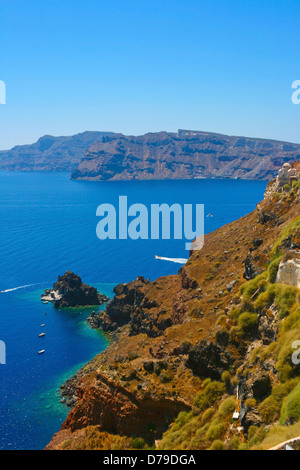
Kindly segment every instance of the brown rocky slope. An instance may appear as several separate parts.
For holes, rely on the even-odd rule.
[[[264,179],[269,180],[275,177],[279,169],[285,162],[299,159],[300,151],[300,145],[264,139],[237,137],[213,133],[184,131],[180,131],[176,133],[159,132],[136,136],[127,136],[120,134],[105,138],[93,144],[87,151],[77,168],[72,174],[72,179],[89,180],[127,180],[136,179],[141,180],[164,179],[222,178]]]
[[[162,449],[176,449],[235,448],[257,444],[265,438],[265,427],[278,424],[278,419],[284,419],[286,425],[296,423],[297,417],[281,410],[283,398],[298,389],[299,367],[290,365],[290,347],[285,338],[292,334],[300,340],[300,317],[299,294],[297,289],[276,283],[276,271],[279,261],[299,257],[300,243],[300,189],[296,187],[291,191],[270,194],[250,214],[207,235],[203,249],[192,253],[187,263],[177,275],[165,277],[150,282],[141,277],[131,283],[115,287],[115,298],[108,304],[106,313],[99,312],[93,320],[94,325],[113,332],[113,340],[107,350],[98,356],[81,371],[80,378],[76,383],[79,399],[59,432],[53,438],[47,449],[96,448],[123,448],[111,446],[113,439],[124,437],[124,448],[137,445],[133,437],[139,436],[144,447],[156,445]],[[238,421],[232,421],[232,411],[240,412]],[[274,402],[269,413],[269,400]]]

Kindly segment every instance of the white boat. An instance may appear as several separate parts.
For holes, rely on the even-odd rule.
[[[45,353],[45,350],[42,350],[38,351],[38,354],[42,354]]]
[[[50,302],[48,301],[43,301],[43,304],[48,304]]]
[[[45,327],[45,324],[42,324],[39,326],[44,327]]]
[[[37,336],[41,337],[45,336],[45,333],[42,333]]]

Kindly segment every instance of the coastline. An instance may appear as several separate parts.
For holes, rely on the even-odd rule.
[[[208,383],[220,388],[217,401],[231,399],[229,412],[237,407],[235,400],[235,386],[239,387],[240,404],[239,420],[226,430],[233,437],[241,427],[246,437],[250,427],[262,423],[257,411],[245,408],[245,403],[254,397],[261,402],[269,396],[278,381],[275,358],[271,357],[249,368],[254,347],[267,348],[277,341],[278,326],[275,313],[266,316],[263,311],[251,314],[240,310],[239,315],[256,320],[249,331],[240,321],[236,322],[233,312],[240,307],[244,283],[258,282],[261,276],[268,277],[268,267],[273,258],[273,246],[282,243],[282,227],[293,227],[291,221],[299,219],[299,194],[294,190],[289,198],[274,192],[256,206],[254,211],[208,234],[202,251],[191,253],[188,261],[177,274],[158,278],[153,281],[147,281],[142,277],[115,288],[115,295],[106,312],[110,326],[117,335],[105,351],[98,355],[67,384],[72,393],[77,386],[80,399],[70,412],[66,420],[46,448],[51,449],[72,449],[72,442],[89,449],[95,437],[101,441],[106,433],[128,439],[138,436],[149,446],[158,445],[158,449],[175,449],[168,439],[169,430],[179,425],[181,415],[196,421],[203,410],[198,402]],[[208,448],[214,442],[204,427],[203,444],[199,444],[201,449]],[[210,419],[222,412],[207,402],[211,410]],[[292,254],[297,242],[282,246]],[[222,426],[222,436],[225,434],[225,422]],[[260,291],[255,285],[254,294]],[[297,224],[295,237],[297,241]],[[240,414],[244,410],[242,419]]]
[[[93,364],[97,357],[105,351],[110,345],[118,340],[118,334],[114,332],[115,333],[108,333],[96,328],[107,338],[108,342],[106,348],[81,367],[72,375],[68,378],[60,385],[59,389],[60,403],[66,404],[68,407],[73,408],[77,404],[78,400],[78,390],[80,383],[84,377],[90,373],[94,371]],[[92,327],[91,327],[93,329],[97,329]]]
[[[58,274],[62,274],[66,268],[71,267],[93,286],[95,279],[108,279],[110,291],[118,282],[134,279],[143,271],[151,279],[177,272],[178,268],[173,264],[155,260],[154,253],[171,256],[184,254],[179,243],[172,243],[167,246],[160,242],[145,250],[144,243],[133,243],[128,247],[116,242],[104,246],[93,238],[95,225],[93,209],[86,225],[88,211],[99,203],[99,196],[111,198],[116,190],[122,191],[125,186],[116,182],[112,185],[103,184],[95,191],[92,185],[81,183],[74,184],[68,181],[65,174],[51,173],[51,179],[44,173],[11,173],[6,178],[6,172],[1,172],[1,185],[6,194],[15,197],[6,197],[4,206],[5,224],[9,231],[14,231],[16,217],[11,214],[19,214],[20,207],[15,198],[26,201],[27,195],[32,194],[37,196],[22,206],[22,215],[24,219],[19,247],[15,236],[15,251],[9,250],[10,237],[2,248],[2,261],[6,274],[5,289],[45,280],[45,287],[53,283]],[[54,382],[64,371],[73,370],[57,384],[57,389],[101,351],[101,336],[92,332],[85,319],[87,309],[79,309],[73,314],[63,310],[55,312],[50,304],[43,306],[39,299],[41,294],[33,295],[31,287],[29,292],[18,291],[0,296],[11,315],[0,318],[3,330],[7,331],[7,343],[10,354],[9,365],[2,370],[8,374],[7,382],[3,382],[3,397],[9,396],[5,403],[9,404],[15,394],[29,396],[32,386],[44,393],[43,383],[53,376]],[[206,208],[216,216],[206,221],[211,230],[222,221],[228,222],[250,210],[258,200],[258,192],[262,195],[266,185],[262,182],[252,183],[232,182],[195,182],[170,184],[166,181],[158,184],[158,198],[173,194],[173,188],[182,188],[185,203],[204,193],[212,204]],[[24,421],[22,400],[12,416],[3,408],[2,418],[7,424],[8,435],[2,439],[2,446],[43,448],[60,426],[60,418],[55,418],[55,410],[50,397],[40,403],[42,407],[53,406],[53,410],[41,410],[42,431],[36,424],[39,420],[37,410],[39,406],[38,397],[35,403],[28,399],[27,409],[31,411],[32,419]],[[147,188],[151,189],[152,184],[144,183],[136,184],[125,183],[130,195],[147,202]],[[225,192],[230,205],[226,215],[219,205],[221,191]],[[45,339],[39,339],[40,324],[46,322],[47,329]],[[51,230],[45,230],[44,221],[46,216],[52,220]],[[23,386],[11,389],[11,375]],[[26,272],[17,272],[16,267],[21,263],[27,266]],[[36,351],[46,348],[46,354],[39,358]],[[53,388],[55,403],[61,399]],[[35,257],[29,248],[34,240]],[[26,345],[19,341],[19,337],[25,338]],[[132,249],[136,250],[136,257],[132,259]],[[87,236],[91,238],[91,244],[86,244]],[[66,218],[67,224],[62,224],[62,216]],[[74,364],[79,364],[78,369],[72,370]],[[18,252],[23,253],[21,258],[15,256]],[[126,279],[118,279],[121,272]],[[41,197],[45,204],[40,207]],[[139,186],[144,193],[137,192]],[[12,429],[19,429],[17,435]],[[186,193],[186,188],[191,188],[190,192]],[[53,191],[57,195],[53,201]],[[84,249],[84,257],[79,255]],[[58,408],[68,408],[61,404]],[[24,251],[24,242],[28,249]]]

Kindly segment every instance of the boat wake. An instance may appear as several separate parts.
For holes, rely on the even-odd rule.
[[[182,258],[169,258],[167,257],[155,256],[156,259],[167,261],[180,264],[187,264],[185,263],[189,260],[188,259]]]
[[[4,293],[6,293],[14,291],[21,289],[23,289],[34,286],[45,284],[46,283],[34,283],[36,284],[32,284],[20,286],[4,290],[1,291],[2,295]]]

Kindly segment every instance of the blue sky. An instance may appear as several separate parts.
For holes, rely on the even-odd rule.
[[[175,131],[179,128],[194,129],[299,142],[300,107],[291,103],[291,83],[300,78],[300,0],[293,0],[47,0],[0,0],[0,79],[7,83],[7,105],[0,105],[0,148],[5,149],[17,144],[32,143],[44,134],[69,135],[87,130],[109,130],[132,135],[162,130]]]

